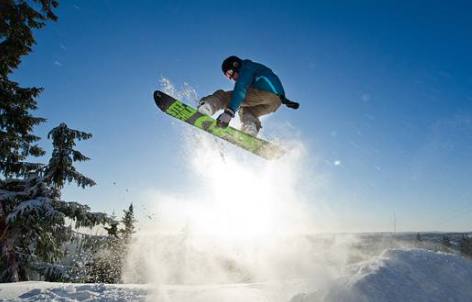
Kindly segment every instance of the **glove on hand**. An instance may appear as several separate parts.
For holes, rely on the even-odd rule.
[[[298,109],[299,107],[299,103],[294,102],[290,101],[285,104],[288,108],[294,109]]]
[[[217,118],[216,126],[221,128],[225,128],[228,127],[231,120],[234,116],[234,112],[229,108],[226,108],[224,112]]]
[[[299,107],[299,103],[291,101],[284,96],[280,96],[282,103],[283,104],[289,108],[294,109],[298,109]]]

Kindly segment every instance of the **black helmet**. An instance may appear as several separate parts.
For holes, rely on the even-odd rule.
[[[231,69],[232,70],[235,72],[238,72],[240,68],[243,60],[236,56],[230,56],[223,61],[222,66],[222,70],[225,75],[227,71]]]

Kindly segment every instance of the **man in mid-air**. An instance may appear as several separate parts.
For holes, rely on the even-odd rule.
[[[217,126],[226,128],[237,111],[241,121],[241,130],[253,136],[257,136],[258,132],[262,127],[259,117],[274,112],[283,104],[292,109],[298,109],[299,104],[291,101],[286,98],[284,89],[280,80],[276,74],[269,68],[261,64],[247,59],[243,60],[236,56],[230,56],[223,61],[222,70],[225,76],[235,82],[234,91],[228,91],[218,90],[212,94],[201,99],[197,107],[198,112],[210,116],[223,109],[225,110],[217,119]]]

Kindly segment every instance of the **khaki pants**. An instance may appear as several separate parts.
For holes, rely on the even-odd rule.
[[[246,96],[241,105],[239,111],[239,116],[242,124],[242,128],[244,128],[245,124],[255,123],[258,130],[262,127],[259,117],[265,115],[275,112],[280,107],[281,103],[279,96],[273,93],[259,90],[251,87],[247,91]],[[231,99],[232,91],[218,90],[211,95],[202,98],[202,101],[211,105],[215,111],[225,109],[228,105]]]

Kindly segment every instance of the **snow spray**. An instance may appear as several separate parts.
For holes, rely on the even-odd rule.
[[[186,147],[180,155],[182,166],[176,167],[182,175],[182,186],[177,192],[158,187],[149,191],[148,197],[157,215],[157,220],[142,228],[135,236],[135,241],[130,248],[129,258],[124,271],[124,282],[149,283],[160,285],[201,285],[270,282],[290,282],[301,279],[310,280],[310,284],[321,284],[338,277],[348,258],[348,247],[354,240],[350,237],[336,237],[318,234],[330,230],[318,222],[316,200],[309,200],[307,191],[312,191],[318,179],[311,170],[306,168],[311,159],[303,145],[295,139],[283,141],[290,151],[279,161],[266,161],[226,144],[203,132],[181,125],[176,125]],[[276,129],[270,118],[262,121],[267,128]],[[165,84],[175,90],[166,79]]]

